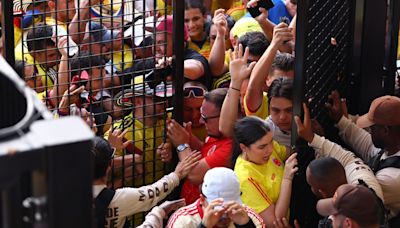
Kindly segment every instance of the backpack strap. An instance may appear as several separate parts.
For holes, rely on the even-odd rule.
[[[368,165],[372,170],[374,173],[375,175],[379,166],[381,158],[384,152],[384,150],[381,150],[379,153],[374,156],[369,160]]]
[[[115,194],[115,190],[104,188],[95,199],[95,213],[96,227],[99,228],[104,228],[106,223],[106,216],[108,207]]]
[[[376,172],[382,169],[390,167],[399,168],[400,168],[400,156],[392,156],[394,157],[390,157],[384,160],[381,160],[377,169]]]

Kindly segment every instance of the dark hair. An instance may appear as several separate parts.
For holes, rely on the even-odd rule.
[[[258,117],[254,116],[248,116],[236,122],[233,133],[233,142],[231,162],[232,167],[234,166],[237,158],[242,152],[240,146],[241,143],[248,147],[263,137],[269,132],[271,131],[270,129],[264,121]]]
[[[104,62],[100,55],[92,54],[90,52],[84,51],[76,55],[70,60],[70,64],[71,76],[72,77],[76,75],[80,75],[81,72],[85,70],[91,73],[91,69],[95,67],[101,67],[104,63]]]
[[[337,160],[331,157],[324,157],[322,158],[316,159],[310,162],[308,166],[312,176],[312,178],[327,189],[333,192],[342,184],[346,184],[346,176],[344,168],[341,163]],[[345,183],[341,182],[345,181]]]
[[[216,89],[215,89],[206,93],[204,97],[204,98],[207,102],[211,102],[212,103],[220,110],[222,107],[222,105],[226,96],[228,90],[226,89],[228,88],[218,88]]]
[[[285,72],[292,71],[294,70],[295,60],[294,56],[290,54],[286,53],[277,53],[271,66],[271,68],[270,72],[272,72],[275,70],[281,70]]]
[[[282,97],[292,101],[293,97],[293,79],[285,77],[283,77],[281,78],[275,79],[271,84],[271,85],[268,91],[268,99],[270,105],[271,98],[276,97]]]
[[[108,167],[111,163],[113,152],[113,150],[111,146],[108,141],[101,137],[97,136],[92,140],[92,146],[90,150],[94,163],[94,174],[93,179],[95,180],[103,177],[107,174],[106,173]]]
[[[29,30],[27,36],[27,43],[28,51],[30,52],[35,51],[39,51],[47,49],[47,46],[54,46],[55,49],[57,47],[56,46],[52,39],[51,40],[53,33],[53,28],[50,26],[46,24],[42,23],[38,23],[37,25]]]
[[[256,31],[252,32],[248,32],[239,38],[238,43],[242,45],[244,50],[247,47],[249,47],[249,51],[251,55],[258,56],[262,56],[268,47],[269,46],[269,42],[266,38],[264,34],[261,32]]]
[[[204,6],[203,0],[185,0],[185,10],[194,9],[199,9],[203,15],[206,13],[206,8]]]
[[[20,78],[24,79],[25,78],[25,74],[24,70],[25,66],[25,61],[20,60],[16,60],[15,62],[14,69],[16,72],[20,77]]]

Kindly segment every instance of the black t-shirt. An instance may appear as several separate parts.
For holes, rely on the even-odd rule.
[[[192,49],[188,48],[185,51],[184,61],[185,60],[192,59],[197,60],[201,62],[204,68],[204,75],[195,81],[197,81],[201,83],[206,86],[209,91],[211,89],[212,79],[211,73],[209,67],[208,60],[203,56],[197,52]],[[192,81],[189,79],[185,78],[185,82],[188,81]]]

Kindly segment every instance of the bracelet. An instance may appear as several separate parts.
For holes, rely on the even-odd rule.
[[[235,88],[233,87],[229,87],[229,88],[237,91],[240,92],[240,89]]]

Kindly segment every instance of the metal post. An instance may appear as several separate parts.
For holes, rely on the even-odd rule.
[[[173,35],[174,44],[173,42],[174,52],[174,56],[175,66],[173,72],[175,93],[173,101],[174,113],[173,117],[178,123],[182,123],[183,119],[183,91],[184,69],[184,54],[185,50],[184,31],[184,0],[175,0],[174,3],[174,11],[173,15],[174,21]]]
[[[13,66],[15,65],[14,43],[14,35],[13,14],[13,1],[7,0],[2,0],[2,19],[1,17],[2,22],[3,36],[2,35],[3,43],[3,53],[5,58],[10,65]]]

